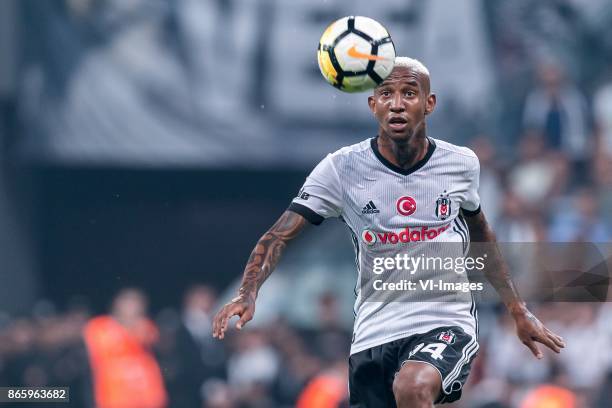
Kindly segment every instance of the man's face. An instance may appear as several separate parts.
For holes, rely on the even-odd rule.
[[[375,89],[373,95],[368,98],[368,103],[378,122],[383,132],[392,139],[399,142],[408,142],[424,125],[425,116],[432,112],[435,106],[436,99],[429,89],[429,79],[425,74],[417,72],[410,68],[404,67],[396,67],[385,81]]]

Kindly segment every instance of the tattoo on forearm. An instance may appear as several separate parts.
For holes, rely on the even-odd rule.
[[[485,276],[496,290],[505,304],[509,307],[516,303],[521,304],[522,302],[497,245],[495,235],[489,226],[482,212],[480,214],[466,218],[469,230],[471,241],[475,243],[490,243],[486,246],[487,254],[487,267],[485,270]]]
[[[306,220],[301,216],[291,211],[285,211],[277,221],[260,239],[253,250],[246,265],[241,286],[239,290],[240,295],[251,296],[255,296],[263,283],[273,271],[279,260],[288,241],[296,237],[306,224]]]

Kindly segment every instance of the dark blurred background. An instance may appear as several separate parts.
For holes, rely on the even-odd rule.
[[[293,246],[262,292],[253,329],[222,344],[210,341],[210,317],[216,307],[232,296],[254,243],[288,205],[310,170],[326,153],[375,135],[376,125],[367,109],[366,94],[345,95],[323,82],[314,56],[319,36],[331,21],[348,14],[369,16],[382,22],[390,31],[398,54],[419,58],[429,67],[439,104],[427,127],[431,136],[472,147],[481,160],[481,204],[502,242],[562,241],[610,242],[612,215],[612,5],[607,0],[413,1],[145,0],[0,0],[0,344],[0,385],[72,385],[74,406],[93,406],[92,378],[81,330],[91,317],[108,312],[119,291],[132,287],[134,315],[149,316],[158,338],[149,344],[158,361],[171,406],[252,407],[295,406],[313,381],[323,376],[343,384],[352,320],[353,257],[344,227],[332,221],[310,231]],[[529,398],[559,397],[567,407],[608,407],[608,383],[612,381],[612,308],[607,304],[536,304],[543,319],[565,337],[570,347],[559,357],[533,361],[497,305],[482,306],[481,342],[483,346],[460,407],[535,407]],[[331,385],[341,402],[345,388]]]

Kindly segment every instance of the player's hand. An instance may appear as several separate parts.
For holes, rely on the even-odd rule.
[[[551,331],[542,324],[529,310],[525,309],[522,313],[513,315],[515,320],[516,325],[517,335],[522,342],[529,348],[536,358],[540,359],[543,358],[543,354],[536,343],[538,342],[545,345],[556,353],[560,353],[561,349],[565,347],[565,344],[562,338]]]
[[[245,324],[253,318],[255,310],[255,298],[246,294],[241,294],[228,303],[218,312],[213,320],[213,336],[219,339],[223,339],[228,326],[229,320],[234,316],[239,316],[240,318],[235,327],[240,330],[244,327]]]

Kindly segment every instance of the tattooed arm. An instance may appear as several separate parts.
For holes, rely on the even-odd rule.
[[[240,329],[253,318],[255,310],[255,302],[259,289],[263,283],[273,271],[287,243],[299,234],[307,223],[306,219],[297,213],[290,211],[285,211],[272,227],[261,237],[252,252],[245,268],[241,287],[238,292],[238,296],[233,299],[218,312],[213,321],[213,336],[223,340],[230,318],[238,315],[240,319],[235,326]]]
[[[477,243],[490,243],[486,246],[487,260],[487,266],[485,270],[485,276],[498,293],[515,321],[516,325],[517,335],[522,342],[527,346],[538,359],[544,357],[535,342],[540,342],[558,354],[565,345],[563,339],[544,326],[527,308],[524,301],[520,297],[511,278],[506,265],[496,244],[495,236],[488,224],[482,210],[478,214],[465,217],[469,230],[471,241]]]

